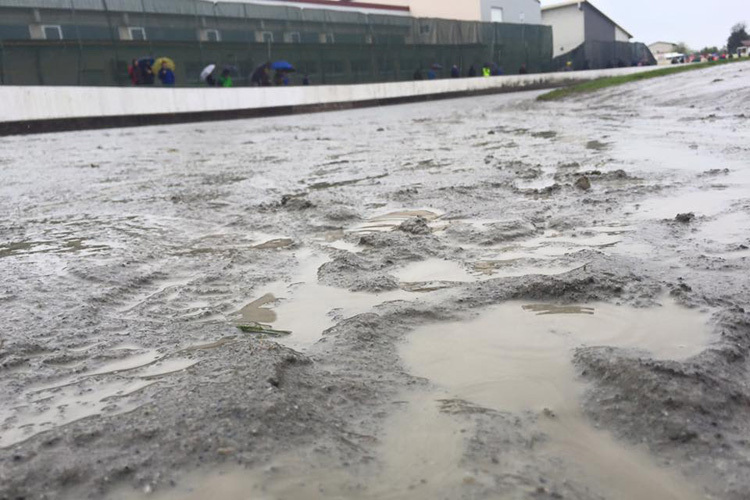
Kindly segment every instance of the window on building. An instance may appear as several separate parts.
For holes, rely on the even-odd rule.
[[[57,25],[43,25],[42,28],[43,33],[46,40],[63,40],[63,35],[62,31],[61,26]]]
[[[214,29],[207,29],[205,33],[206,33],[206,40],[210,42],[220,42],[221,40],[220,32],[218,30]]]
[[[261,33],[262,37],[262,41],[265,43],[273,43],[274,41],[274,37],[272,32],[263,32]]]
[[[420,25],[419,30],[420,34],[425,35],[426,35],[430,34],[431,30],[431,26],[427,24],[423,25]]]
[[[291,32],[285,34],[285,41],[288,43],[294,43],[296,44],[301,43],[301,34],[298,32]]]
[[[324,43],[331,44],[335,42],[335,39],[333,33],[326,33],[322,35],[321,34],[321,39],[322,43]]]
[[[147,40],[145,28],[141,27],[129,27],[128,30],[131,40],[139,40],[143,41]]]
[[[491,9],[491,22],[496,23],[502,23],[503,21],[503,8],[493,7]]]

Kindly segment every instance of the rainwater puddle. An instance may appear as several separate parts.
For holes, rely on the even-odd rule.
[[[153,384],[161,377],[188,369],[198,361],[181,358],[166,358],[155,350],[148,350],[138,354],[129,354],[125,357],[108,362],[94,370],[60,380],[48,385],[31,387],[19,395],[16,399],[0,409],[0,449],[23,441],[41,432],[66,425],[84,418],[102,414],[115,415],[133,411],[144,403],[143,398],[130,397]],[[141,348],[131,345],[121,345],[110,349],[114,352],[130,353]],[[179,352],[188,352],[189,348]],[[80,353],[85,349],[79,348]]]
[[[436,386],[433,390],[405,392],[394,403],[384,432],[373,439],[376,461],[344,467],[322,461],[315,453],[304,449],[274,459],[272,463],[254,469],[226,468],[181,480],[177,488],[150,496],[158,500],[220,498],[227,500],[302,500],[320,498],[356,500],[426,500],[460,498],[497,487],[497,478],[515,474],[507,460],[514,460],[512,443],[499,464],[477,466],[465,458],[469,440],[475,437],[474,424],[461,409],[472,407],[481,412],[483,408],[522,415],[548,409],[547,416],[540,416],[535,422],[548,438],[522,453],[533,453],[534,461],[553,465],[545,473],[558,482],[573,481],[608,499],[621,500],[643,499],[688,500],[700,498],[678,474],[660,467],[645,451],[615,441],[609,434],[592,428],[578,410],[578,398],[582,389],[570,361],[573,347],[588,344],[646,347],[660,357],[680,359],[699,352],[707,342],[706,316],[668,302],[663,308],[644,310],[601,304],[582,306],[513,302],[494,307],[473,321],[428,325],[413,332],[399,351],[413,375],[429,378]],[[507,498],[520,498],[535,491],[536,471],[520,479],[515,494]],[[506,498],[485,494],[475,498]],[[132,494],[116,498],[143,498]]]
[[[575,347],[598,345],[640,349],[660,359],[684,359],[701,352],[710,341],[706,315],[666,301],[662,308],[638,309],[602,304],[581,306],[512,302],[493,307],[476,319],[467,322],[438,324],[422,327],[411,334],[408,342],[401,347],[401,355],[413,375],[427,378],[452,397],[502,412],[552,412],[553,418],[540,418],[539,425],[549,438],[540,452],[550,457],[558,457],[576,477],[617,499],[646,498],[675,499],[696,498],[687,485],[673,473],[662,469],[642,450],[616,442],[611,436],[590,426],[580,411],[578,402],[585,386],[577,378],[571,359]]]
[[[579,389],[571,362],[573,349],[582,346],[611,346],[644,350],[660,359],[684,359],[702,352],[710,340],[706,315],[677,305],[668,299],[661,308],[639,309],[607,304],[595,304],[584,306],[563,306],[511,302],[495,307],[477,319],[468,322],[438,324],[416,330],[401,353],[414,375],[426,377],[479,405],[507,411],[539,410],[560,407],[576,397]]]
[[[64,386],[26,392],[19,400],[0,408],[0,449],[23,441],[41,432],[65,425],[90,416],[101,414],[114,415],[128,412],[140,406],[138,402],[122,399],[153,384],[153,381],[128,379],[108,381],[104,383],[97,382],[92,379]]]
[[[412,288],[416,285],[435,283],[461,283],[474,282],[503,277],[517,277],[529,275],[556,275],[571,271],[580,266],[576,265],[566,266],[520,266],[513,260],[486,260],[473,263],[470,272],[457,262],[439,259],[429,259],[409,264],[395,273],[400,282],[407,288]]]
[[[701,189],[691,188],[684,190],[673,196],[664,196],[646,200],[638,205],[630,207],[628,211],[632,213],[632,217],[637,220],[672,219],[679,213],[694,212],[696,216],[715,216],[729,209],[734,201],[750,198],[750,189],[737,187],[725,189]]]
[[[731,213],[719,215],[712,220],[702,223],[698,231],[694,234],[694,238],[722,244],[730,244],[735,243],[739,244],[746,243],[750,238],[750,214],[740,211]]]
[[[412,218],[419,217],[424,218],[433,229],[439,229],[444,226],[437,221],[441,215],[435,211],[424,209],[414,209],[412,210],[404,210],[392,212],[376,216],[369,219],[365,222],[355,226],[347,231],[356,233],[379,232],[384,232],[394,230],[402,223]]]
[[[278,338],[279,342],[290,347],[302,349],[309,347],[320,339],[324,331],[333,326],[338,320],[370,311],[374,307],[387,302],[399,300],[413,300],[414,296],[406,291],[398,290],[380,293],[352,292],[345,289],[318,284],[317,272],[320,266],[329,260],[326,256],[319,256],[307,250],[298,252],[300,267],[298,273],[289,281],[276,282],[264,287],[262,296],[243,307],[237,314],[236,323],[241,324],[259,323],[269,325],[276,330],[291,331],[291,335]]]

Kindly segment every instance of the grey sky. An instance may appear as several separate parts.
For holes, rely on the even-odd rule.
[[[714,0],[710,2],[700,2],[696,0],[590,0],[597,7],[634,35],[635,39],[649,44],[656,41],[685,42],[692,48],[697,49],[715,45],[720,47],[726,44],[732,26],[741,21],[750,21],[750,0]],[[541,0],[543,5],[559,4],[559,0]]]

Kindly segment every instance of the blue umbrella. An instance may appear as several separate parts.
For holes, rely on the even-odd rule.
[[[285,61],[281,60],[283,61],[277,61],[271,64],[271,69],[279,71],[288,71],[292,72],[296,70],[295,69],[289,62]]]

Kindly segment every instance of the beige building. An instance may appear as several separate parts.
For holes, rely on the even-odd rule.
[[[467,21],[498,22],[522,24],[541,24],[541,7],[540,0],[364,0],[360,1],[340,0],[222,0],[226,1],[248,3],[260,3],[280,5],[293,5],[297,7],[322,8],[338,10],[353,10],[371,13],[382,13],[392,15],[410,15],[414,17],[438,18]]]

